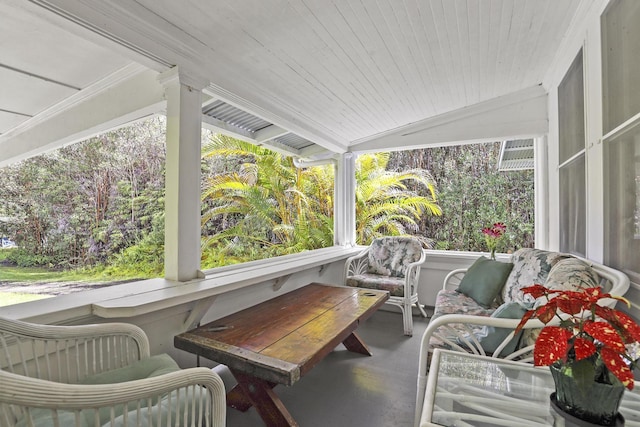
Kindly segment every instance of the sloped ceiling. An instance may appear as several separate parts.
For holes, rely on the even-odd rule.
[[[545,133],[546,102],[535,102],[535,111],[530,106],[533,98],[546,95],[541,83],[573,22],[594,2],[587,0],[332,0],[245,0],[223,1],[197,0],[120,0],[112,3],[101,0],[5,0],[0,7],[0,148],[17,138],[40,114],[57,115],[50,110],[66,98],[99,84],[107,87],[112,75],[134,75],[121,70],[162,72],[173,66],[205,83],[206,103],[221,102],[268,123],[286,147],[283,130],[296,137],[296,154],[374,149],[403,147],[402,136],[435,121],[442,127],[442,117],[451,117],[452,128],[461,128],[477,107],[486,116],[490,104],[497,112],[507,109],[529,115],[520,125],[496,126],[495,135],[482,135],[482,139]],[[427,131],[423,139],[413,138],[410,145],[441,143]],[[131,106],[121,115],[130,120],[134,111],[151,111]],[[444,133],[449,140],[468,136]],[[35,144],[50,147],[56,143],[43,141]],[[154,94],[147,102],[159,101]],[[519,121],[516,112],[510,120]]]

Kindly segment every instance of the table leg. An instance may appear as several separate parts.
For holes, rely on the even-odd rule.
[[[343,342],[347,350],[365,355],[372,356],[371,352],[367,346],[358,335],[353,331]]]
[[[245,405],[254,406],[260,416],[268,427],[291,427],[298,426],[297,422],[295,421],[273,389],[276,384],[233,370],[231,370],[238,383],[230,393],[239,388],[243,395],[240,404]]]

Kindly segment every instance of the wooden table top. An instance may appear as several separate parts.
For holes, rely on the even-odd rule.
[[[313,283],[174,337],[174,346],[226,365],[230,368],[267,381],[288,385],[294,383],[337,346],[351,336],[361,320],[368,318],[388,299],[389,292]]]

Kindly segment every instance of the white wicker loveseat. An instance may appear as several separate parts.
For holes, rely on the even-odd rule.
[[[63,427],[100,426],[224,426],[226,418],[226,402],[223,382],[217,374],[206,368],[180,369],[168,355],[150,356],[148,339],[143,331],[134,325],[119,323],[73,326],[52,326],[28,323],[0,317],[0,427],[59,426]]]
[[[570,289],[593,285],[599,286],[612,295],[623,296],[629,288],[629,279],[624,273],[601,264],[559,253],[533,249],[521,249],[511,256],[512,267],[503,287],[488,307],[479,306],[468,296],[455,291],[465,276],[467,269],[454,270],[445,278],[442,290],[438,294],[434,315],[423,335],[420,347],[416,404],[416,426],[420,422],[431,355],[435,347],[492,357],[497,357],[531,363],[536,334],[544,325],[538,320],[531,320],[526,323],[524,329],[518,336],[514,336],[514,331],[526,309],[532,307],[535,302],[524,297],[520,289],[538,283],[553,289]],[[503,307],[521,305],[521,313],[505,318],[495,316]],[[608,299],[601,302],[612,308],[618,300]],[[490,341],[489,352],[484,341]]]

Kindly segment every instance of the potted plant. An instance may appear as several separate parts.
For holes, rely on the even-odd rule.
[[[503,222],[498,222],[489,227],[483,228],[482,232],[484,235],[486,243],[490,252],[490,256],[492,260],[496,260],[495,254],[498,244],[501,240],[506,230],[506,226]]]
[[[567,290],[552,290],[537,284],[521,290],[545,303],[532,310],[527,311],[516,329],[516,334],[529,319],[537,318],[546,325],[541,331],[534,344],[534,365],[539,366],[550,366],[556,389],[551,396],[551,403],[560,411],[582,420],[599,425],[611,426],[620,424],[619,406],[625,387],[631,390],[634,385],[633,369],[637,366],[638,359],[633,350],[640,340],[640,326],[627,314],[609,307],[598,305],[599,300],[611,298],[630,304],[625,298],[604,293],[598,286],[577,291]],[[548,324],[554,320],[553,325]]]

